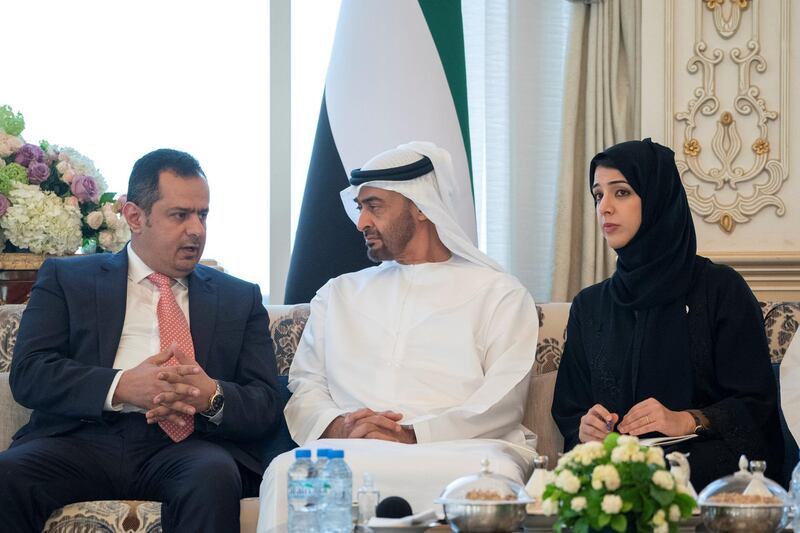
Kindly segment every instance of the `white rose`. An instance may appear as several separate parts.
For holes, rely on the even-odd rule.
[[[668,533],[669,529],[668,525],[666,523],[661,525],[653,527],[653,533]]]
[[[566,453],[562,454],[559,458],[557,462],[557,469],[560,467],[564,467],[572,462],[578,462],[576,454],[576,450],[577,446]]]
[[[623,446],[618,446],[612,450],[611,459],[612,463],[619,463],[626,462],[630,460],[630,452],[628,448]]]
[[[3,131],[0,131],[0,157],[7,157],[18,151],[24,144],[21,138],[7,134]]]
[[[674,478],[672,476],[669,472],[663,470],[659,470],[654,472],[651,478],[654,484],[663,489],[668,490],[672,490],[675,486]]]
[[[649,464],[654,464],[665,468],[664,452],[662,448],[658,447],[648,447],[646,454],[646,462]]]
[[[587,502],[585,497],[580,496],[578,497],[574,497],[571,501],[570,505],[572,510],[576,512],[580,512],[586,508]]]
[[[578,492],[580,488],[580,479],[569,470],[565,469],[558,474],[555,483],[557,487],[570,494],[574,494]]]
[[[584,465],[589,465],[595,460],[604,456],[606,452],[603,444],[597,441],[593,441],[578,446],[574,449],[579,462]]]
[[[669,522],[677,522],[681,520],[681,515],[680,508],[676,504],[671,504],[669,510]]]
[[[613,465],[600,465],[595,467],[592,473],[592,484],[593,488],[598,489],[602,487],[596,485],[595,481],[597,484],[604,483],[607,489],[613,491],[618,489],[621,483],[621,479],[617,470]]]
[[[99,211],[94,211],[85,216],[85,221],[90,228],[97,230],[102,224],[104,220],[103,213]]]
[[[630,460],[633,462],[645,462],[646,458],[646,454],[644,452],[640,451],[633,451],[635,452],[631,453]]]
[[[68,171],[72,174],[72,170],[71,167],[68,162],[62,160],[57,163],[56,168],[59,174],[63,175],[67,173]]]
[[[557,500],[549,499],[549,498],[542,501],[541,510],[545,516],[552,516],[558,512],[559,504]]]
[[[101,208],[106,224],[109,229],[116,229],[120,223],[120,219],[118,215],[114,212],[113,208],[113,204],[109,203],[105,203]]]
[[[98,238],[98,242],[100,246],[107,250],[111,250],[114,248],[116,241],[115,236],[113,231],[104,230],[99,233]]]
[[[114,228],[115,243],[114,247],[109,250],[115,252],[116,252],[122,249],[126,243],[130,240],[130,229],[123,219],[115,229]]]
[[[659,526],[665,523],[666,523],[666,515],[663,509],[660,509],[653,515],[652,520],[652,524],[656,526]]]
[[[623,504],[621,496],[608,494],[604,496],[601,505],[601,510],[607,514],[616,514],[620,512]]]
[[[639,446],[639,440],[637,437],[628,435],[623,435],[618,438],[617,442],[617,446],[625,446],[632,445]]]

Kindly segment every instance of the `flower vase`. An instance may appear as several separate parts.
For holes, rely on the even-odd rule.
[[[96,253],[97,249],[97,239],[93,238],[84,238],[81,246],[78,252],[79,254],[88,255]]]

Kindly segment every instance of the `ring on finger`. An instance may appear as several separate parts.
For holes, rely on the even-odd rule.
[[[651,422],[649,415],[647,415],[645,416],[646,424],[650,424]]]

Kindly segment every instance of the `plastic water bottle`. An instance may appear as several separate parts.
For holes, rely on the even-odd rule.
[[[376,508],[380,499],[380,494],[378,490],[374,485],[372,475],[366,472],[363,475],[363,486],[357,491],[358,511],[358,525],[362,526],[366,526],[370,519],[375,516]]]
[[[800,461],[793,470],[791,481],[790,491],[793,502],[793,512],[792,529],[796,532],[800,532]]]
[[[328,455],[328,461],[320,475],[321,482],[326,488],[322,510],[319,522],[324,533],[352,533],[353,529],[352,506],[352,472],[344,460],[344,452],[340,450],[329,450]]]
[[[324,533],[327,531],[323,520],[325,512],[327,497],[327,493],[330,488],[329,482],[324,478],[323,473],[325,467],[329,461],[329,453],[331,450],[327,448],[319,448],[316,452],[317,458],[315,464],[316,475],[315,484],[317,495],[317,507],[318,533]]]
[[[316,471],[318,475],[322,472],[329,459],[328,455],[331,450],[326,448],[319,448],[316,452],[317,459],[315,465]]]
[[[295,453],[295,461],[288,470],[288,488],[287,492],[288,502],[288,533],[318,533],[317,503],[318,497],[315,466],[311,459],[311,451],[306,449],[297,449]]]

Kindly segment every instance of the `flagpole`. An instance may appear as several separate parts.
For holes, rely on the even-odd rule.
[[[270,173],[270,216],[269,221],[270,247],[270,276],[269,303],[283,303],[291,249],[291,0],[271,0],[270,5]]]

